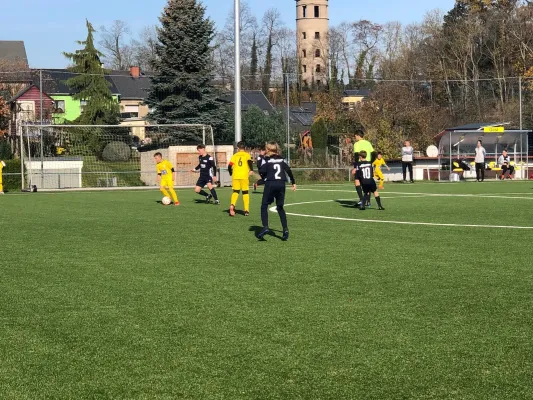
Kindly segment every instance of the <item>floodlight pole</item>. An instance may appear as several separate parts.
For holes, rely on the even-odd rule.
[[[235,38],[234,37],[235,49],[234,47],[235,55],[235,74],[234,78],[235,118],[235,144],[242,140],[241,121],[241,82],[240,59],[240,0],[234,0]]]
[[[452,133],[450,130],[449,135],[449,181],[452,181],[452,156],[453,158],[452,151]]]
[[[526,143],[525,147],[526,155],[526,175],[525,180],[529,179],[529,135],[527,132],[525,136],[526,138]]]
[[[290,96],[289,89],[290,91],[289,78],[289,73],[287,72],[285,76],[286,78],[286,100],[287,116],[286,114],[287,120],[287,127],[286,125],[287,131],[287,162],[290,166]]]
[[[519,120],[520,130],[524,129],[523,128],[523,121],[522,102],[522,78],[520,75],[519,80],[519,114],[520,122]]]
[[[40,126],[39,130],[40,142],[40,148],[41,168],[41,189],[44,185],[44,153],[43,132],[42,128],[43,122],[43,82],[42,69],[40,69],[40,77],[39,75],[40,83]]]
[[[25,188],[24,166],[24,126],[23,126],[21,127],[20,128],[20,151],[21,171],[21,190],[24,190]],[[18,125],[16,129],[18,130]]]

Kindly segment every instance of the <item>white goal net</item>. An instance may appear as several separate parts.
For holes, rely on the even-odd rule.
[[[131,123],[127,125],[101,125],[95,126],[73,125],[25,125],[21,127],[20,144],[22,151],[23,189],[35,186],[42,189],[91,188],[108,188],[150,186],[155,184],[155,169],[153,154],[160,151],[164,158],[168,158],[177,170],[177,185],[189,186],[197,178],[188,172],[197,160],[196,146],[203,143],[211,153],[216,152],[212,127],[208,125],[148,125]]]

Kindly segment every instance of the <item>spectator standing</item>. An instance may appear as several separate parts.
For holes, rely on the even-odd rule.
[[[414,184],[413,173],[413,162],[414,150],[411,146],[409,141],[404,141],[404,147],[402,147],[402,165],[403,181],[406,182],[406,173],[409,169],[410,182]]]
[[[482,141],[478,139],[477,144],[475,150],[475,161],[476,179],[479,183],[484,181],[485,171],[485,163],[486,151],[484,147],[482,145]]]

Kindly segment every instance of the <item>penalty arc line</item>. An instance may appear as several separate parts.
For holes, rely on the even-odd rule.
[[[525,230],[533,230],[533,226],[514,226],[492,225],[463,224],[445,223],[418,222],[412,221],[375,220],[370,219],[354,218],[337,217],[306,214],[286,212],[287,215],[311,218],[324,219],[340,221],[362,222],[404,225],[430,226],[445,227],[460,227],[492,229],[502,229]],[[337,200],[326,200],[324,201],[316,201],[286,204],[285,207],[299,205],[333,202]],[[277,213],[276,206],[272,206],[269,210]]]

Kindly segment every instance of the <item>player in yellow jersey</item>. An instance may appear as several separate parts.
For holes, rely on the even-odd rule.
[[[376,160],[372,163],[372,165],[374,169],[374,179],[378,180],[379,185],[378,189],[383,189],[384,177],[380,167],[385,166],[389,172],[391,170],[390,169],[387,165],[385,160],[382,158],[382,154],[381,152],[377,152],[377,156]]]
[[[7,166],[6,165],[5,162],[0,160],[0,195],[4,194],[3,187],[3,183],[2,176],[3,168]]]
[[[180,204],[176,193],[174,189],[175,171],[171,163],[167,160],[163,159],[161,153],[158,152],[154,154],[154,158],[156,163],[157,176],[157,180],[160,184],[160,191],[167,197],[171,197],[173,201],[175,206],[177,206]]]
[[[228,170],[232,178],[232,186],[233,192],[231,198],[230,210],[229,211],[230,216],[235,216],[235,206],[239,196],[239,192],[242,192],[244,207],[244,215],[248,217],[249,213],[250,198],[249,195],[249,176],[253,174],[253,163],[250,154],[246,152],[244,143],[242,141],[237,144],[238,152],[233,155],[228,166]]]

